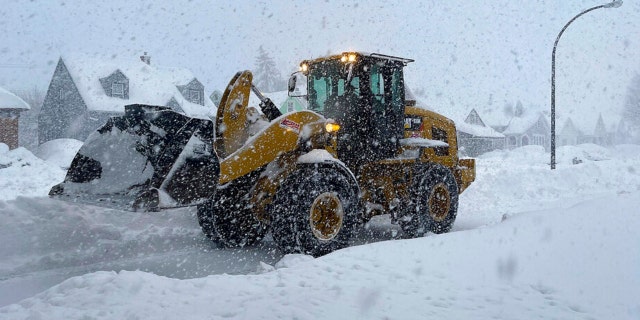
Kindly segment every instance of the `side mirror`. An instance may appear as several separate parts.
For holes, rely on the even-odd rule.
[[[297,76],[296,73],[293,73],[290,77],[288,81],[288,92],[290,96],[294,91],[296,87],[297,80]]]
[[[307,86],[306,75],[299,71],[291,74],[291,75],[288,81],[288,97],[306,97],[307,90]]]

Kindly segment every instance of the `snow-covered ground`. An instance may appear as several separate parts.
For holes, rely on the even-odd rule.
[[[640,146],[624,145],[607,149],[593,145],[560,148],[558,170],[549,170],[549,154],[534,146],[485,154],[477,159],[477,181],[461,195],[458,217],[452,233],[408,240],[393,239],[392,233],[398,229],[377,218],[363,233],[363,243],[316,259],[299,255],[282,256],[268,238],[260,246],[244,249],[220,249],[206,240],[199,230],[193,209],[170,210],[158,213],[133,213],[63,202],[45,197],[49,188],[65,177],[59,163],[44,162],[24,149],[10,150],[0,149],[0,319],[219,319],[426,319],[640,319],[640,185]],[[583,162],[573,165],[574,157]]]

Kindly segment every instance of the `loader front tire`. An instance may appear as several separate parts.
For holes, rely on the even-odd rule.
[[[268,226],[257,219],[248,206],[247,201],[243,199],[241,192],[234,192],[233,188],[228,188],[231,189],[218,192],[212,200],[198,206],[198,220],[205,236],[225,247],[232,248],[249,246],[253,245],[262,240],[268,230]]]
[[[449,169],[444,166],[437,164],[433,164],[426,167],[418,169],[412,185],[413,201],[405,210],[405,215],[399,219],[400,224],[407,238],[413,238],[422,236],[429,232],[439,234],[448,232],[452,227],[457,215],[459,191],[455,178]]]
[[[272,232],[275,243],[283,253],[301,253],[316,256],[320,256],[344,247],[348,245],[360,221],[357,183],[348,170],[337,165],[324,167],[318,164],[311,164],[299,168],[286,179],[277,192],[272,207]]]
[[[205,236],[210,239],[217,242],[217,236],[213,227],[213,222],[211,216],[213,208],[213,200],[207,200],[206,202],[202,203],[197,206],[197,218],[200,226]]]

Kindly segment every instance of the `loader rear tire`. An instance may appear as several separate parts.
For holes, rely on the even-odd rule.
[[[413,203],[406,208],[405,215],[398,220],[407,238],[412,238],[424,236],[428,231],[438,234],[445,233],[451,230],[457,215],[459,190],[455,178],[449,169],[439,164],[434,164],[427,167],[417,169],[412,188],[413,196]]]
[[[314,164],[301,167],[287,178],[275,195],[271,210],[272,214],[272,232],[275,243],[283,253],[301,253],[316,256],[320,256],[347,246],[353,236],[360,221],[359,216],[359,203],[357,182],[346,168],[335,166],[324,167]]]

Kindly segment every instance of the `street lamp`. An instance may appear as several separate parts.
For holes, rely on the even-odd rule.
[[[552,170],[556,168],[556,156],[555,152],[556,147],[555,118],[555,62],[556,48],[558,43],[561,36],[570,24],[578,18],[583,15],[591,11],[602,8],[619,8],[622,4],[622,0],[615,0],[611,2],[606,4],[596,6],[585,10],[580,13],[570,20],[562,29],[558,35],[555,41],[552,54],[551,88],[551,161],[550,165]]]

